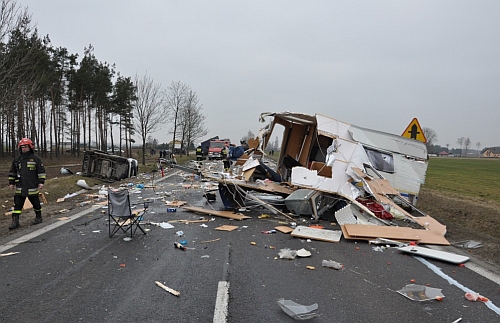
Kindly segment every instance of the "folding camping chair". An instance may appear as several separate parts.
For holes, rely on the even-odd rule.
[[[141,226],[140,223],[149,206],[148,202],[138,203],[144,205],[144,210],[137,212],[132,212],[132,205],[130,202],[130,198],[128,190],[114,191],[108,188],[108,210],[109,232],[109,236],[110,238],[120,230],[127,234],[130,232],[130,236],[132,239],[137,229],[140,229],[145,235],[146,233]]]

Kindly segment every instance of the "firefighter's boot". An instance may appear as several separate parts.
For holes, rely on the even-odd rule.
[[[20,226],[19,221],[19,214],[15,214],[17,215],[12,215],[12,222],[10,226],[9,225],[9,230],[13,230],[18,228]]]
[[[41,212],[36,212],[36,216],[32,223],[30,224],[35,225],[42,223],[42,217]]]

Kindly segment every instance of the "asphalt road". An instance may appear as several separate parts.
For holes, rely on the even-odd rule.
[[[219,209],[222,205],[219,200],[208,205],[199,188],[182,188],[183,178],[178,174],[170,173],[157,183],[156,191],[147,188],[131,195],[134,203],[150,198],[154,200],[144,220],[154,222],[170,222],[175,228],[166,229],[153,225],[144,225],[148,234],[137,233],[132,241],[125,241],[123,232],[108,238],[107,215],[102,207],[81,208],[64,215],[72,219],[47,221],[36,231],[0,241],[0,253],[19,252],[15,255],[0,257],[0,322],[254,322],[291,322],[296,321],[278,307],[277,300],[283,298],[304,305],[318,304],[317,316],[309,322],[459,322],[500,322],[500,288],[498,276],[488,271],[489,279],[477,273],[483,269],[473,260],[463,267],[433,260],[424,260],[403,254],[395,249],[376,251],[368,243],[343,240],[339,243],[303,240],[283,233],[265,234],[261,232],[273,229],[281,219],[262,208],[247,212],[253,218],[241,221],[202,215],[180,209],[170,213],[161,198],[185,200],[191,205]],[[413,283],[438,288],[445,296],[442,301],[412,301],[395,291]],[[278,252],[284,248],[298,250],[304,248],[312,253],[311,258],[279,259]],[[468,289],[490,298],[490,303],[470,302],[463,297]],[[334,260],[345,265],[343,271],[322,267],[322,260]],[[177,297],[156,286],[155,280],[181,293]],[[238,225],[235,231],[219,231],[214,229],[222,225]],[[174,242],[186,239],[188,250],[175,249]],[[174,220],[197,220],[203,217],[210,222],[185,224]],[[297,218],[297,224],[308,225],[307,219]],[[260,214],[271,214],[271,219],[258,219]],[[183,232],[182,238],[177,235],[178,230]]]

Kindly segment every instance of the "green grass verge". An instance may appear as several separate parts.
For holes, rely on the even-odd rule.
[[[424,187],[430,189],[478,198],[489,201],[500,203],[500,159],[468,158],[431,158],[429,161]]]

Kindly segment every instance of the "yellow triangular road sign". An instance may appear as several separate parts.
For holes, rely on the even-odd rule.
[[[424,143],[427,141],[424,133],[416,117],[410,123],[403,133],[402,136],[408,138],[418,140]]]

